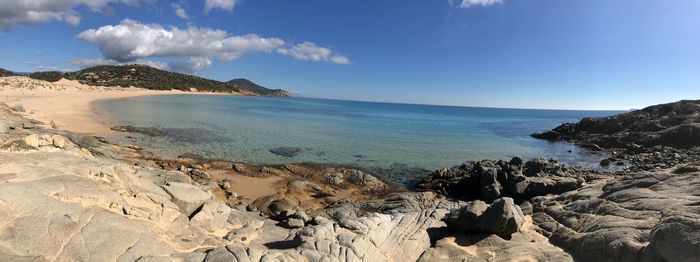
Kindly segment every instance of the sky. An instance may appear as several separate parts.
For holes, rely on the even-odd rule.
[[[138,63],[223,81],[235,78],[247,78],[269,88],[282,88],[301,96],[350,100],[488,107],[572,109],[630,109],[683,99],[700,99],[700,0],[431,0],[427,1],[371,0],[180,0],[0,0],[0,67],[19,72],[56,70],[71,71],[99,64],[123,64]]]

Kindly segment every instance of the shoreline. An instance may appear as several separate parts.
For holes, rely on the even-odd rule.
[[[4,94],[0,101],[10,106],[22,105],[26,112],[22,112],[25,117],[48,124],[52,122],[60,128],[73,132],[95,134],[108,134],[112,132],[106,118],[99,115],[109,113],[102,112],[95,106],[96,102],[106,100],[145,96],[164,95],[239,95],[233,94],[206,92],[189,92],[178,90],[153,90],[131,87],[114,87],[88,86],[75,81],[63,79],[53,83],[24,77],[6,77],[0,79],[0,91]]]

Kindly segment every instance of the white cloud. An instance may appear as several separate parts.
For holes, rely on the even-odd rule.
[[[86,68],[101,65],[115,65],[136,64],[140,64],[149,66],[160,69],[167,69],[170,67],[167,63],[155,61],[138,59],[133,61],[125,62],[119,62],[114,60],[98,58],[89,58],[87,59],[75,59],[70,61],[69,63],[74,66],[81,68]]]
[[[180,4],[174,3],[171,6],[173,9],[176,15],[181,18],[187,20],[189,19],[189,17],[186,11]]]
[[[283,55],[287,55],[299,60],[321,61],[339,64],[350,64],[349,58],[334,52],[330,48],[320,47],[310,41],[291,46],[286,44],[284,40],[277,38],[266,38],[253,34],[233,36],[222,30],[190,26],[186,28],[171,27],[167,28],[157,24],[143,24],[132,20],[126,19],[117,25],[108,25],[84,31],[77,36],[81,39],[96,44],[106,59],[98,61],[74,61],[74,65],[81,66],[99,64],[115,64],[132,63],[150,57],[188,58],[186,61],[174,62],[160,68],[168,68],[175,71],[190,73],[200,71],[212,65],[214,59],[230,61],[247,54],[276,52]]]
[[[344,56],[334,53],[331,49],[317,46],[317,45],[311,42],[304,42],[293,46],[290,48],[281,48],[277,49],[278,53],[291,56],[299,60],[320,61],[324,61],[339,64],[349,64],[350,62],[348,58]]]
[[[191,27],[184,29],[173,27],[168,29],[156,24],[143,24],[125,18],[119,25],[109,25],[85,31],[77,36],[82,39],[97,44],[106,58],[122,62],[147,57],[162,56],[215,57],[224,60],[233,60],[247,53],[264,52],[269,52],[284,45],[284,41],[277,38],[263,38],[253,34],[238,36],[229,36],[226,31],[207,28]]]
[[[185,73],[189,74],[198,72],[204,70],[212,65],[212,61],[210,58],[202,57],[192,57],[186,61],[182,62],[174,62],[169,64],[169,69],[176,72]]]
[[[454,6],[455,5],[455,1],[457,1],[456,7],[460,8],[468,8],[476,6],[488,6],[498,4],[502,4],[504,0],[449,0],[450,4]]]
[[[212,10],[216,8],[224,10],[229,12],[233,11],[235,5],[237,1],[238,0],[206,0],[205,3],[205,13],[209,13]]]
[[[73,9],[78,6],[84,6],[92,11],[97,12],[102,11],[108,4],[120,2],[130,5],[138,5],[140,0],[0,0],[0,26],[6,30],[18,25],[30,25],[43,22],[54,21],[62,21],[72,25],[76,25],[80,23],[80,15]]]

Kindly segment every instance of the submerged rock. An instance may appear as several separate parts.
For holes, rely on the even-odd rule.
[[[273,154],[291,158],[296,156],[302,152],[302,148],[298,147],[276,147],[278,148],[273,148],[268,150],[269,152]]]

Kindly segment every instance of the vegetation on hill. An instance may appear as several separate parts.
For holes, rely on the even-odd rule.
[[[28,74],[29,77],[36,79],[54,82],[64,78],[71,80],[76,80],[86,85],[107,86],[136,87],[157,90],[167,90],[174,89],[186,91],[200,91],[230,93],[240,93],[248,95],[283,96],[287,96],[291,95],[287,91],[280,89],[273,90],[258,85],[247,79],[237,79],[227,82],[223,82],[190,75],[166,71],[144,65],[133,64],[116,66],[112,65],[104,65],[87,68],[79,71],[74,72],[62,73],[57,71],[39,72]],[[17,74],[0,68],[0,77],[5,76],[13,76]]]
[[[47,81],[50,82],[54,82],[58,81],[63,78],[63,73],[56,71],[48,71],[44,72],[39,72],[31,73],[28,75],[30,78]]]
[[[7,70],[0,68],[0,77],[13,76],[17,75],[16,74]]]
[[[234,79],[225,83],[236,88],[247,90],[256,93],[264,95],[275,96],[291,96],[287,91],[280,89],[269,89],[261,86],[247,79]]]

